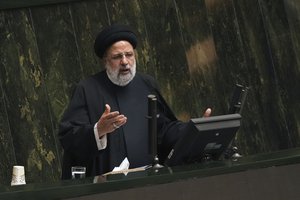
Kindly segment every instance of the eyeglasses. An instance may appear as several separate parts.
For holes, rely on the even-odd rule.
[[[134,52],[124,52],[122,53],[116,54],[111,56],[110,58],[114,61],[119,61],[123,59],[124,57],[124,56],[128,59],[133,59],[134,57]]]

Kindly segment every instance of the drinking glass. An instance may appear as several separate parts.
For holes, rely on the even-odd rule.
[[[72,168],[71,166],[72,178],[73,179],[78,179],[85,178],[86,168],[82,166],[73,166]]]

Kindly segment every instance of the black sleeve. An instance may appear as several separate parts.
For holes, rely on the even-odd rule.
[[[91,122],[88,111],[87,104],[84,87],[82,85],[78,85],[74,92],[68,108],[67,108],[59,125],[59,139],[62,145],[65,152],[69,157],[73,157],[76,161],[84,163],[98,152],[97,145],[95,139],[93,128],[95,126]]]
[[[188,124],[179,120],[178,120],[174,114],[161,94],[158,85],[154,79],[150,76],[144,75],[143,78],[146,83],[151,89],[153,93],[153,94],[157,96],[158,101],[157,109],[158,107],[159,117],[157,122],[158,128],[157,126],[158,136],[158,150],[159,158],[160,162],[163,162],[173,147],[184,132],[183,130],[184,130],[187,125]]]

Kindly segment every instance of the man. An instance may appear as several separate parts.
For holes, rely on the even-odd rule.
[[[151,163],[151,159],[148,150],[149,143],[148,134],[148,121],[146,117],[148,114],[148,103],[147,98],[149,94],[153,94],[157,96],[158,100],[158,117],[157,121],[158,139],[158,153],[162,162],[180,136],[181,130],[186,124],[177,120],[161,95],[153,78],[136,72],[136,68],[135,49],[137,45],[137,39],[135,34],[127,25],[112,25],[102,30],[97,37],[95,41],[94,47],[96,55],[102,59],[106,69],[80,82],[77,86],[73,94],[70,104],[65,113],[61,121],[59,128],[59,137],[64,149],[63,167],[62,178],[65,179],[71,178],[71,166],[85,166],[87,170],[86,175],[89,176],[102,174],[110,171],[115,167],[120,165],[124,158],[128,158],[130,164],[130,168],[140,167]],[[207,109],[205,116],[210,114],[210,109]]]

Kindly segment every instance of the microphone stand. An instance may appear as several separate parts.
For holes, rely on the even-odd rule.
[[[148,94],[148,125],[149,143],[149,152],[151,153],[152,163],[152,167],[156,170],[163,167],[163,166],[159,164],[159,159],[157,153],[157,99],[155,95],[150,94],[149,96]]]
[[[243,107],[245,103],[246,98],[249,88],[238,84],[237,83],[234,92],[229,109],[229,114],[232,114],[237,113],[241,114]],[[236,139],[236,137],[231,143],[225,154],[225,158],[227,159],[230,158],[234,161],[238,160],[238,159],[243,156],[238,153],[238,149],[235,145]]]

